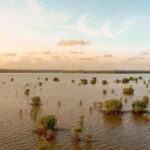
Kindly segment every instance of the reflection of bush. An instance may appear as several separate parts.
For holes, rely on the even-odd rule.
[[[122,121],[122,115],[121,114],[115,115],[109,115],[103,114],[103,118],[104,122],[105,123],[109,125],[115,124],[116,125],[121,125]]]

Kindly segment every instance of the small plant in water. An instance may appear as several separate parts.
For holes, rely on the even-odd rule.
[[[129,83],[129,79],[127,78],[123,78],[122,81],[123,84],[128,83]]]
[[[30,91],[30,89],[25,89],[24,93],[25,95],[29,95]]]
[[[137,114],[142,114],[146,112],[146,110],[145,110],[147,106],[147,104],[142,100],[135,100],[137,101],[133,101],[132,104],[132,111],[133,113],[139,115]]]
[[[14,80],[14,78],[11,78],[12,83]]]
[[[48,142],[44,140],[44,141],[39,143],[36,150],[50,150],[50,144]]]
[[[102,80],[102,85],[107,85],[108,84],[107,80]]]
[[[31,98],[32,102],[32,105],[37,105],[35,106],[40,105],[41,99],[39,96],[35,96]]]
[[[85,140],[88,144],[91,140],[92,138],[92,135],[87,133],[86,135],[85,133]]]
[[[61,80],[57,77],[54,77],[53,80],[55,82],[59,82]]]
[[[126,94],[130,95],[134,94],[134,89],[131,87],[127,88],[123,88],[123,93]]]
[[[106,114],[117,114],[122,112],[123,105],[121,101],[114,99],[109,99],[111,100],[106,100],[102,105],[102,112],[104,112]]]
[[[45,129],[54,131],[55,129],[55,128],[57,121],[56,117],[53,115],[47,115],[42,117],[38,120],[38,124],[40,125]]]
[[[103,95],[106,95],[107,94],[107,90],[105,89],[103,89]]]
[[[72,131],[72,137],[75,142],[81,141],[80,140],[80,133],[82,132],[82,128],[73,128]]]
[[[81,84],[87,85],[86,84],[88,83],[87,79],[80,79]]]
[[[95,77],[93,77],[90,82],[92,84],[96,84],[97,78]]]

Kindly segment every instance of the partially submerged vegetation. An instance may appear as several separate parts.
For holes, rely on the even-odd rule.
[[[32,106],[33,105],[35,106],[40,105],[41,101],[41,98],[39,96],[35,96],[31,98],[32,102]]]
[[[55,82],[59,82],[61,80],[57,77],[54,77],[53,80]]]
[[[108,84],[107,80],[102,80],[102,85],[107,85]]]
[[[137,101],[133,101],[132,104],[132,111],[133,113],[139,115],[137,114],[142,114],[146,112],[147,104],[148,103],[146,103],[142,100],[135,100]]]
[[[92,83],[90,84],[96,84],[97,80],[97,78],[95,77],[93,77],[90,82]]]
[[[106,114],[118,114],[122,112],[123,105],[121,101],[115,99],[112,99],[104,101],[104,103],[102,105],[102,112],[104,112]]]
[[[42,136],[47,140],[51,140],[55,138],[55,134],[56,128],[55,129],[57,121],[57,120],[55,116],[53,115],[46,115],[42,117],[38,120],[37,125],[37,127],[35,131],[37,133]]]
[[[134,89],[131,87],[127,88],[123,88],[123,93],[129,95],[133,95],[134,93]]]
[[[88,80],[86,79],[80,79],[80,83],[84,85],[86,85],[88,82]]]

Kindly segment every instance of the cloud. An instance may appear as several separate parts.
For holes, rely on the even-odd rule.
[[[15,53],[2,53],[4,54],[0,54],[2,56],[7,56],[14,57],[18,55]]]
[[[119,38],[122,34],[126,32],[135,25],[135,20],[133,19],[129,19],[125,20],[121,23],[116,31],[113,31],[111,27],[112,26],[112,22],[110,21],[106,22],[102,27],[101,25],[101,28],[97,30],[92,28],[88,26],[86,22],[88,18],[88,15],[84,15],[79,18],[79,19],[76,27],[79,31],[88,36],[100,38],[108,38],[115,39]]]
[[[84,54],[84,52],[82,51],[70,51],[70,54]]]
[[[88,45],[91,43],[89,41],[79,40],[60,40],[62,41],[58,42],[58,45],[65,46],[83,46]]]
[[[144,56],[149,55],[150,55],[150,50],[144,50],[144,51],[138,54],[139,55],[146,55]]]
[[[53,53],[50,51],[45,51],[41,53],[44,55],[51,55]]]
[[[116,25],[115,24],[115,22],[109,21],[106,22],[98,28],[96,29],[88,26],[87,21],[89,17],[90,16],[86,14],[79,17],[79,18],[75,24],[76,25],[58,25],[52,28],[60,28],[67,29],[73,32],[75,30],[87,36],[91,37],[100,38],[117,39],[119,38],[125,33],[132,28],[135,24],[136,23],[134,18],[132,18],[124,20],[118,24]],[[114,26],[118,26],[116,30],[113,29]]]
[[[112,54],[107,54],[103,56],[106,58],[112,58],[113,57]]]

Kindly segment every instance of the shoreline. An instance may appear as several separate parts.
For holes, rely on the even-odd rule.
[[[150,70],[39,70],[41,69],[37,70],[39,69],[36,70],[32,69],[34,70],[30,69],[0,69],[0,73],[74,73],[89,74],[87,73],[92,74],[149,74],[150,72]]]

